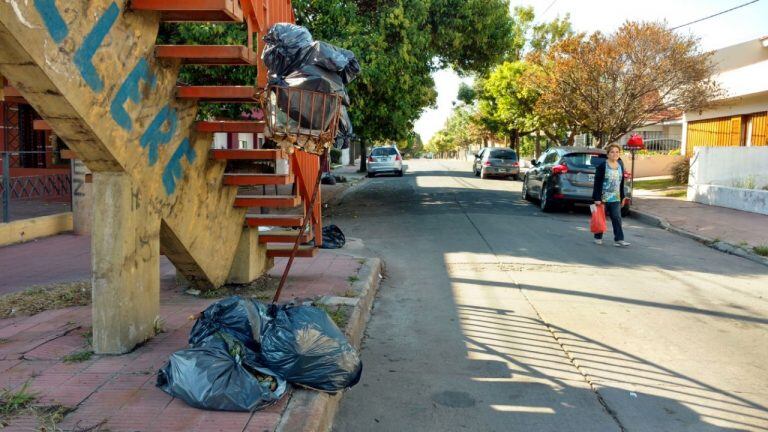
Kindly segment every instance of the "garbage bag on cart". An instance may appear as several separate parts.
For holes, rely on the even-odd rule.
[[[287,305],[273,307],[270,311],[272,319],[268,321],[262,335],[261,348],[261,356],[265,366],[289,382],[322,391],[335,392],[353,386],[359,381],[362,370],[362,364],[358,353],[331,319],[323,310],[310,306],[296,306]]]
[[[302,64],[309,51],[312,47],[313,40],[309,31],[304,27],[286,23],[279,23],[272,26],[264,37],[265,46],[262,54],[262,58],[271,76],[276,77],[282,77],[299,68]]]
[[[266,320],[269,319],[267,312],[268,307],[264,304],[251,299],[244,299],[237,296],[233,296],[221,300],[211,305],[200,314],[190,333],[189,342],[192,347],[196,347],[216,333],[222,332],[232,336],[254,352],[258,352],[260,336]]]
[[[202,409],[229,411],[244,411],[251,412],[276,403],[286,393],[287,383],[272,371],[260,365],[256,359],[256,354],[234,337],[220,331],[200,342],[198,347],[178,351],[172,354],[168,362],[158,373],[156,385],[162,390],[170,395],[181,399],[191,406]]]
[[[360,72],[360,65],[353,52],[330,44],[322,41],[317,41],[312,43],[303,62],[305,64],[317,66],[329,71],[337,73],[341,79],[343,84],[346,85],[353,81]]]

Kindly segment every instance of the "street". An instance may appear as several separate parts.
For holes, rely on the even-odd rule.
[[[334,431],[717,431],[768,430],[768,268],[712,249],[693,241],[629,219],[624,220],[629,249],[592,244],[587,211],[546,214],[520,197],[520,181],[482,180],[472,175],[469,161],[411,160],[404,178],[376,177],[349,191],[338,204],[326,210],[325,216],[349,237],[363,238],[368,253],[382,257],[386,270],[362,347],[364,366],[362,381],[343,396]]]

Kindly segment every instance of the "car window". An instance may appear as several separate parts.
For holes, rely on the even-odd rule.
[[[377,148],[373,149],[371,155],[374,156],[393,156],[397,154],[397,153],[396,149],[389,147],[385,147],[387,148]]]
[[[606,159],[606,155],[597,153],[573,153],[565,156],[564,160],[569,168],[578,169],[594,169]]]
[[[503,149],[498,149],[494,150],[491,150],[490,155],[489,153],[489,158],[509,160],[517,160],[517,154],[513,150]]]
[[[544,164],[553,164],[557,161],[559,156],[557,152],[555,151],[550,151],[546,156],[544,160]]]

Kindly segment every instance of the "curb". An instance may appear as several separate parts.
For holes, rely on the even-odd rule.
[[[333,395],[312,390],[294,389],[294,390],[275,432],[318,432],[330,430],[344,392],[339,392]],[[374,298],[379,286],[381,266],[381,260],[377,258],[367,258],[358,272],[359,280],[353,284],[353,289],[360,293],[358,302],[350,316],[349,321],[344,331],[353,346],[359,349],[371,310]]]
[[[670,225],[665,219],[651,214],[632,209],[630,216],[639,222],[658,227],[681,236],[686,237],[719,251],[740,257],[768,267],[768,259],[737,246],[726,242],[705,237]]]
[[[350,193],[354,190],[359,188],[370,180],[370,177],[365,176],[354,182],[354,183],[334,197],[325,204],[330,205],[335,205],[333,206],[339,205],[344,198]]]

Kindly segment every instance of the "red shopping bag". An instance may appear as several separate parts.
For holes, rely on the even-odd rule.
[[[606,230],[606,219],[605,212],[603,203],[598,205],[590,206],[591,210],[594,206],[590,223],[590,231],[593,233],[604,233]]]

